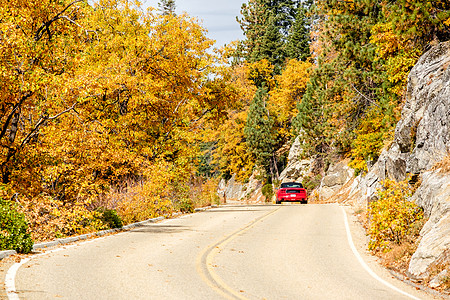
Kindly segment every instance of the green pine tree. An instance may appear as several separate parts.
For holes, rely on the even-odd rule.
[[[274,162],[273,157],[275,140],[272,131],[274,122],[267,109],[266,108],[266,103],[268,96],[267,88],[261,86],[257,91],[253,100],[250,106],[244,131],[247,146],[249,150],[255,158],[255,162],[266,175],[271,175],[271,178],[274,178]]]
[[[276,25],[276,19],[274,15],[270,14],[266,23],[265,28],[264,34],[260,37],[260,43],[255,49],[252,54],[251,61],[257,61],[263,59],[267,59],[275,68],[275,73],[280,73],[281,67],[285,61],[286,57],[284,50],[284,46],[283,39],[278,27]]]
[[[293,122],[293,127],[295,134],[300,136],[303,141],[303,155],[307,157],[313,157],[318,156],[324,157],[330,148],[330,141],[332,137],[332,127],[329,123],[330,114],[329,103],[326,97],[328,92],[324,84],[325,78],[317,75],[312,77],[310,81],[307,85],[306,91],[301,102],[297,104],[298,113]]]
[[[158,4],[159,9],[162,15],[175,15],[175,11],[176,7],[175,0],[160,0],[160,2]]]
[[[275,67],[275,72],[278,74],[287,58],[291,58],[306,57],[310,52],[304,49],[309,48],[309,28],[304,15],[304,8],[299,0],[250,0],[242,5],[241,12],[242,17],[237,19],[246,38],[243,42],[244,48],[243,55],[246,60],[250,62],[254,62],[263,59],[268,59]],[[306,54],[299,56],[298,52]],[[300,39],[306,40],[300,43]],[[294,49],[299,46],[301,49]],[[288,48],[287,44],[290,44]]]
[[[289,34],[287,38],[286,49],[286,54],[289,58],[293,58],[304,61],[311,55],[309,47],[310,45],[310,26],[309,21],[306,16],[307,9],[305,5],[301,4],[297,10],[297,14],[293,25],[290,29]]]

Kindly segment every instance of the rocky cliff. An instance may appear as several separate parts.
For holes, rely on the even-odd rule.
[[[417,250],[413,256],[409,266],[409,273],[414,278],[425,278],[431,276],[438,265],[442,268],[450,265],[450,115],[450,41],[435,46],[423,55],[411,71],[408,80],[405,103],[402,112],[401,119],[396,126],[394,140],[391,146],[382,153],[376,163],[371,167],[366,175],[351,178],[350,170],[341,162],[331,167],[322,181],[319,192],[321,198],[342,201],[351,201],[358,206],[367,208],[367,203],[376,198],[376,191],[380,186],[381,181],[387,178],[394,179],[398,181],[406,179],[407,175],[412,175],[414,179],[422,183],[411,199],[423,208],[428,220],[421,232],[421,241]],[[297,176],[304,168],[298,168],[293,164],[292,169],[286,172]]]
[[[311,166],[312,161],[308,159],[301,159],[302,144],[298,136],[294,142],[290,149],[288,157],[288,164],[285,169],[281,172],[280,177],[280,182],[301,182],[305,176],[309,174]]]
[[[234,174],[228,181],[224,179],[220,181],[217,193],[221,198],[222,202],[229,203],[245,203],[252,204],[261,203],[265,202],[265,198],[262,194],[261,190],[262,186],[262,182],[258,178],[258,173],[254,172],[247,182],[243,183],[236,181]]]
[[[381,181],[386,178],[404,180],[409,173],[422,182],[420,187],[411,199],[424,209],[426,215],[429,219],[421,233],[422,238],[419,246],[411,261],[409,268],[410,275],[417,278],[422,278],[431,275],[431,266],[438,264],[446,264],[441,260],[446,260],[450,246],[450,175],[439,168],[433,168],[437,163],[447,158],[450,152],[450,42],[445,42],[434,47],[423,55],[411,71],[408,80],[405,104],[402,111],[401,119],[396,126],[394,142],[388,149],[382,153],[378,161],[361,181],[358,186],[360,201],[365,202],[374,197],[376,189]]]

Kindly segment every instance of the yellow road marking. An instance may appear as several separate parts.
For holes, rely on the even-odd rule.
[[[205,248],[197,258],[196,265],[197,271],[200,275],[203,281],[215,291],[226,299],[234,299],[249,300],[240,293],[234,290],[220,278],[214,270],[214,263],[213,265],[214,256],[220,252],[229,242],[233,240],[239,235],[249,230],[259,222],[267,218],[271,215],[278,211],[281,207],[277,208],[277,209],[257,218],[244,227],[227,236],[220,241]]]

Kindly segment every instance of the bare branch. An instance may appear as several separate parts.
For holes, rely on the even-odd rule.
[[[18,109],[19,109],[22,104],[25,100],[31,96],[32,96],[33,92],[28,91],[25,95],[21,97],[19,101],[13,108],[5,122],[3,126],[2,130],[0,134],[0,139],[4,137],[12,119],[17,110]]]
[[[64,15],[65,16],[61,16],[60,19],[65,19],[69,21],[71,23],[81,28],[83,28],[83,27],[68,17]]]
[[[44,34],[44,32],[48,32],[49,36],[50,34],[49,28],[51,24],[59,19],[63,18],[61,15],[68,9],[73,5],[79,2],[85,1],[83,0],[75,0],[66,6],[64,9],[51,19],[44,23],[37,31],[35,35],[35,41],[39,41],[42,37]]]
[[[357,89],[356,88],[352,83],[350,83],[353,89],[361,96],[377,107],[380,108],[381,108],[375,101],[369,98],[363,94]]]
[[[50,117],[43,115],[38,121],[33,129],[28,134],[24,139],[18,149],[22,149],[26,143],[27,144],[31,139],[31,138],[35,136],[37,131],[42,124],[44,124],[44,122],[48,120],[52,120],[57,118],[66,113],[74,109],[77,104],[78,103],[74,103],[71,107],[61,112],[54,116]]]

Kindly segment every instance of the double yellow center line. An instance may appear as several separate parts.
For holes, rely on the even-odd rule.
[[[242,228],[231,234],[226,236],[221,240],[209,246],[202,251],[197,258],[196,265],[197,271],[200,275],[203,281],[215,291],[226,299],[235,299],[248,300],[239,292],[234,290],[228,285],[224,281],[215,271],[213,261],[215,256],[230,242],[238,236],[254,227],[258,223],[267,218],[282,208],[280,207],[257,218]]]

